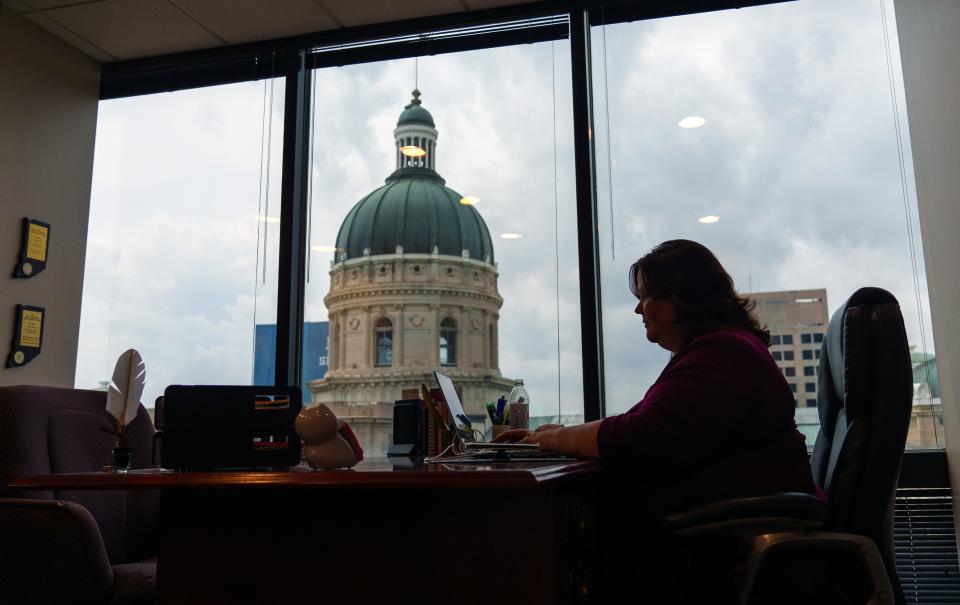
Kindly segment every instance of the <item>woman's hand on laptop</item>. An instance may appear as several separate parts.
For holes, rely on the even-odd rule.
[[[538,444],[541,450],[558,451],[558,447],[560,438],[560,432],[564,425],[552,424],[539,426],[534,432],[527,434],[524,438],[520,440],[520,443],[527,443]]]
[[[507,431],[498,436],[494,441],[501,442],[514,442],[538,444],[541,450],[551,451],[582,458],[600,458],[597,440],[601,420],[597,420],[578,425],[567,427],[560,425],[541,425],[536,431],[516,430]]]
[[[549,443],[558,429],[563,428],[563,425],[555,424],[547,424],[539,426],[534,432],[523,429],[517,429],[506,431],[492,440],[497,443],[506,442],[510,442],[531,443],[540,444],[543,449],[549,449]]]
[[[553,429],[563,428],[565,426],[561,424],[545,424],[537,427],[534,432],[540,432]]]
[[[493,439],[493,443],[505,443],[518,442],[524,440],[527,436],[531,434],[530,431],[523,429],[515,429],[506,431],[500,434]]]

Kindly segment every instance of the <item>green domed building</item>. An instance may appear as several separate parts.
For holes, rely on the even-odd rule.
[[[485,222],[473,205],[461,203],[463,197],[448,186],[436,170],[437,131],[432,115],[422,106],[416,89],[411,102],[403,109],[394,132],[396,168],[384,184],[361,199],[344,218],[337,239],[329,293],[324,300],[329,315],[330,335],[327,374],[310,385],[314,402],[323,402],[350,423],[370,456],[382,455],[392,439],[392,407],[404,389],[417,388],[422,382],[436,387],[432,371],[439,368],[463,388],[463,403],[468,414],[482,420],[485,414],[484,404],[510,392],[514,381],[501,377],[498,366],[498,319],[503,300],[497,289],[498,276],[491,236]]]

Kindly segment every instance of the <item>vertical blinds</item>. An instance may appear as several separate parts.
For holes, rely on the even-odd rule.
[[[960,574],[951,494],[949,487],[901,488],[897,490],[895,503],[894,524],[896,560],[899,575],[908,605],[960,603]]]

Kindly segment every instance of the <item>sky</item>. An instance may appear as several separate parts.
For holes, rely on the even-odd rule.
[[[626,410],[641,398],[668,359],[668,353],[647,342],[625,282],[628,266],[660,241],[682,237],[701,241],[715,252],[742,292],[826,287],[831,313],[857,288],[869,284],[889,289],[901,302],[910,343],[933,352],[892,5],[886,5],[904,161],[902,174],[878,0],[807,1],[593,28],[592,33],[604,348],[608,413]],[[283,86],[277,79],[101,102],[99,114],[76,384],[89,389],[110,376],[117,356],[131,346],[142,352],[148,372],[147,405],[171,383],[250,383],[254,323],[275,323],[278,223],[281,154]],[[503,376],[525,379],[535,415],[580,414],[583,408],[569,45],[559,41],[420,58],[332,68],[315,71],[310,246],[332,246],[348,209],[383,182],[395,166],[392,131],[416,84],[438,127],[437,169],[454,191],[476,197],[494,240],[501,296],[500,365]],[[311,249],[305,319],[323,322],[331,252]],[[920,296],[915,294],[907,218],[914,229]],[[707,120],[700,129],[679,129],[678,121],[693,114]],[[524,234],[518,241],[498,238],[504,231]],[[702,225],[696,219],[711,213],[721,219]]]

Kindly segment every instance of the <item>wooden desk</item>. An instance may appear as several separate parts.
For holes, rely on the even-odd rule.
[[[162,489],[158,586],[161,603],[253,603],[314,601],[332,603],[580,603],[592,601],[592,572],[595,549],[594,515],[597,462],[554,462],[499,464],[419,464],[381,459],[365,461],[353,470],[315,472],[303,466],[288,471],[183,473],[158,470],[20,477],[11,487],[73,489]]]

